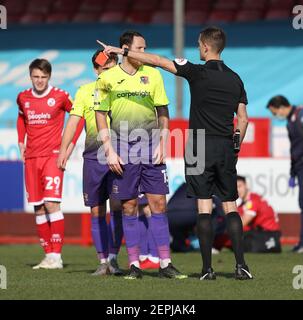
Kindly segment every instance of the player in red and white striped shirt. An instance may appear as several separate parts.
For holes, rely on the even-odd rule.
[[[32,82],[32,88],[25,90],[18,95],[17,100],[19,111],[17,123],[18,141],[21,157],[25,164],[25,181],[28,203],[34,205],[36,217],[36,224],[40,241],[46,255],[39,265],[33,267],[33,269],[59,269],[63,268],[63,263],[61,257],[61,253],[64,235],[64,217],[61,210],[60,205],[62,194],[63,171],[57,168],[56,163],[61,142],[61,137],[64,124],[65,113],[70,111],[72,106],[71,98],[68,93],[60,89],[53,87],[49,84],[52,68],[50,63],[44,59],[35,59],[29,66],[30,77]],[[84,123],[83,120],[79,125],[73,141],[69,147],[68,153],[70,155],[83,127]]]

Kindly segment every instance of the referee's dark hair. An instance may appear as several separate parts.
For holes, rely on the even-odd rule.
[[[206,43],[213,48],[213,50],[217,52],[217,53],[221,53],[225,47],[226,43],[226,37],[225,32],[221,29],[217,27],[208,27],[200,32],[200,41]]]
[[[267,105],[267,108],[274,107],[272,108],[278,109],[282,107],[286,107],[290,106],[290,104],[287,98],[281,95],[277,95],[270,99],[270,100]]]
[[[95,61],[97,57],[99,54],[100,53],[104,51],[104,49],[100,49],[96,51],[92,57],[92,63],[95,69],[96,69],[100,66]],[[115,60],[116,63],[118,63],[118,56],[115,54],[110,54],[110,58],[108,59],[113,60]]]
[[[237,176],[237,181],[241,181],[245,183],[246,185],[246,178],[244,176],[238,175]]]
[[[136,31],[125,31],[120,37],[120,47],[121,49],[123,45],[131,46],[131,44],[133,43],[133,39],[136,35],[136,37],[140,37],[144,38],[144,36],[138,32]]]

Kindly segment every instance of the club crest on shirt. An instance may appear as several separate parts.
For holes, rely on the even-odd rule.
[[[50,107],[52,107],[56,104],[56,100],[53,98],[49,98],[47,101],[47,105]]]
[[[140,79],[140,83],[147,84],[149,83],[149,78],[146,76],[141,76]]]
[[[30,108],[30,102],[25,102],[25,108]]]
[[[250,200],[246,202],[245,206],[247,210],[248,210],[252,209],[252,205],[253,207],[252,202],[251,200]]]

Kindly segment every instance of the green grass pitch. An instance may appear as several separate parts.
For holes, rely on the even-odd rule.
[[[237,281],[233,279],[234,259],[232,252],[225,251],[218,255],[213,256],[213,265],[217,275],[217,281],[199,281],[198,277],[201,267],[200,253],[173,254],[173,262],[181,271],[189,275],[188,279],[181,280],[161,279],[157,277],[157,271],[145,271],[143,280],[127,280],[113,276],[99,277],[93,277],[89,274],[94,271],[97,266],[96,256],[93,247],[87,248],[76,246],[64,246],[63,256],[65,268],[61,270],[32,270],[31,266],[40,261],[42,257],[42,249],[35,245],[1,245],[0,250],[0,265],[4,265],[7,270],[7,290],[0,290],[0,299],[87,299],[120,300],[128,299],[133,300],[147,299],[156,300],[189,300],[226,299],[303,299],[303,289],[295,290],[292,285],[293,279],[296,275],[292,273],[294,266],[303,264],[302,255],[291,253],[289,248],[285,248],[283,254],[247,254],[246,259],[255,279],[248,281]],[[125,248],[122,249],[119,259],[121,267],[126,270],[127,262]]]

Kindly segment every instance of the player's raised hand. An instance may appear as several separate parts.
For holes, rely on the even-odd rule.
[[[108,55],[110,55],[112,53],[119,54],[123,54],[123,49],[116,47],[112,47],[114,46],[107,45],[104,43],[98,40],[96,40],[98,44],[100,44],[104,49],[104,53]]]

